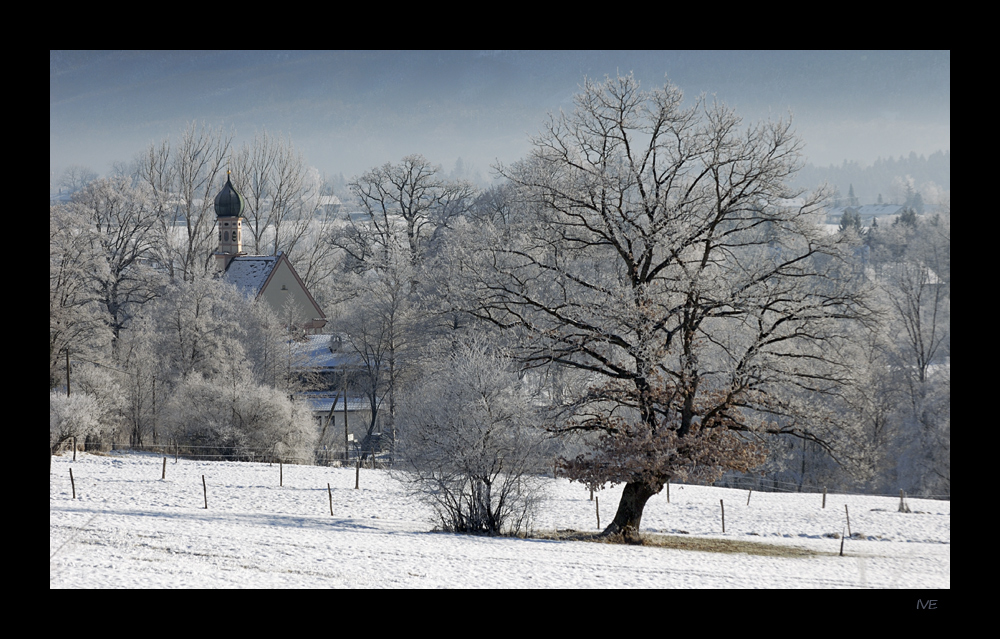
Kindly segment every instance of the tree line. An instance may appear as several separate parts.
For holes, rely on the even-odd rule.
[[[643,506],[670,481],[713,481],[739,475],[861,489],[947,495],[950,490],[950,210],[863,233],[849,226],[830,234],[820,225],[832,190],[790,187],[800,166],[800,143],[787,121],[746,123],[730,108],[698,98],[687,105],[677,86],[644,91],[630,75],[584,84],[573,111],[549,118],[522,161],[495,167],[498,181],[487,188],[452,179],[421,155],[410,156],[355,175],[339,192],[340,210],[322,204],[331,191],[286,140],[263,134],[236,150],[229,134],[192,125],[179,142],[154,144],[111,177],[92,180],[50,211],[50,444],[74,429],[106,438],[109,428],[135,442],[156,438],[215,444],[235,455],[266,447],[284,454],[316,444],[316,431],[292,397],[311,383],[295,363],[288,321],[238,295],[211,276],[215,241],[211,203],[228,170],[247,202],[248,251],[286,252],[358,363],[358,383],[373,409],[368,433],[378,426],[447,529],[494,532],[525,527],[537,498],[535,476],[552,469],[594,488],[622,482],[626,489],[606,534],[632,538],[640,527]],[[63,388],[68,358],[102,365],[72,368],[77,380]]]

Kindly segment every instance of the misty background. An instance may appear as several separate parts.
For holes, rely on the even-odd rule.
[[[688,101],[703,93],[727,103],[748,121],[792,115],[810,168],[837,169],[802,174],[809,182],[833,175],[849,182],[851,163],[861,170],[881,160],[917,160],[950,150],[950,52],[930,51],[293,51],[50,51],[50,190],[55,190],[61,174],[70,165],[83,165],[102,175],[116,162],[127,162],[149,145],[180,134],[193,121],[234,131],[236,145],[262,130],[288,137],[307,162],[329,178],[350,178],[370,168],[418,152],[448,172],[463,172],[480,183],[491,180],[493,164],[514,162],[528,153],[530,136],[538,132],[550,113],[573,109],[572,99],[585,79],[632,72],[646,89],[662,85],[666,79],[682,88]],[[856,188],[861,199],[874,201],[875,195]]]

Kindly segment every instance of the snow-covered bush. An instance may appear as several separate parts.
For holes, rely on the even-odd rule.
[[[255,384],[248,378],[208,380],[197,374],[193,374],[177,386],[165,414],[165,427],[169,437],[181,447],[207,447],[228,458],[250,460],[278,460],[311,463],[316,434],[308,407],[276,389]],[[210,450],[198,448],[194,452],[211,455]]]
[[[435,509],[440,525],[446,530],[489,534],[516,533],[530,526],[530,519],[540,496],[540,475],[548,462],[544,450],[546,441],[544,432],[539,426],[535,405],[513,369],[511,358],[481,342],[473,342],[459,346],[399,402],[398,419],[402,465],[416,494]]]
[[[51,391],[50,396],[50,450],[54,453],[62,443],[74,437],[79,440],[97,432],[100,427],[100,406],[98,401],[94,396],[79,392],[68,396],[62,391]]]

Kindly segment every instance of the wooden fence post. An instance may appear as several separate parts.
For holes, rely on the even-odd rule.
[[[599,529],[601,528],[600,524],[599,503],[599,497],[595,499],[595,508],[597,519],[597,528]]]
[[[826,487],[824,487],[823,492],[822,504],[822,508],[825,509],[826,495],[827,491]]]
[[[72,491],[72,497],[75,501],[75,482],[73,477],[72,468],[70,468],[69,471],[71,481]]]
[[[165,455],[163,458],[163,464],[162,469],[161,480],[165,480],[165,472],[166,468],[167,458]]]
[[[281,461],[279,461],[279,486],[283,486],[283,465]]]
[[[669,480],[666,483],[666,492],[667,502],[669,505],[670,501],[670,492],[669,487],[670,485]]]
[[[333,515],[332,500],[332,491],[330,487],[330,484],[328,482],[328,492],[330,508],[330,513],[332,517]]]
[[[851,536],[851,532],[849,518],[849,513],[847,504],[845,504],[845,512],[847,524],[847,528],[848,536]]]
[[[720,505],[722,516],[722,532],[725,533],[724,509],[723,499],[720,499]]]
[[[751,488],[748,492],[747,505],[748,507],[750,500],[750,498],[752,493],[752,489]]]
[[[205,481],[205,477],[206,476],[202,475],[203,484],[204,500],[205,504],[204,508],[207,509],[207,485]]]
[[[356,463],[356,480],[355,489],[359,489],[359,477],[360,461],[359,459]]]

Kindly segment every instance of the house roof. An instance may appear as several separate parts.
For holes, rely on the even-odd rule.
[[[828,215],[840,216],[848,209],[850,209],[858,213],[860,217],[864,218],[869,217],[879,217],[899,214],[904,206],[893,204],[887,205],[872,205],[836,207],[828,209]]]
[[[296,341],[293,347],[295,351],[295,360],[298,367],[315,370],[353,368],[361,365],[356,353],[339,349],[331,350],[331,340],[337,340],[338,336],[326,334],[320,335],[306,335],[302,341]]]
[[[318,412],[329,413],[336,400],[335,412],[342,412],[344,409],[344,397],[337,398],[334,394],[328,393],[317,392],[315,393],[302,393],[295,396],[309,405],[312,412]],[[347,397],[347,412],[353,412],[370,410],[370,404],[366,398],[356,397]]]

